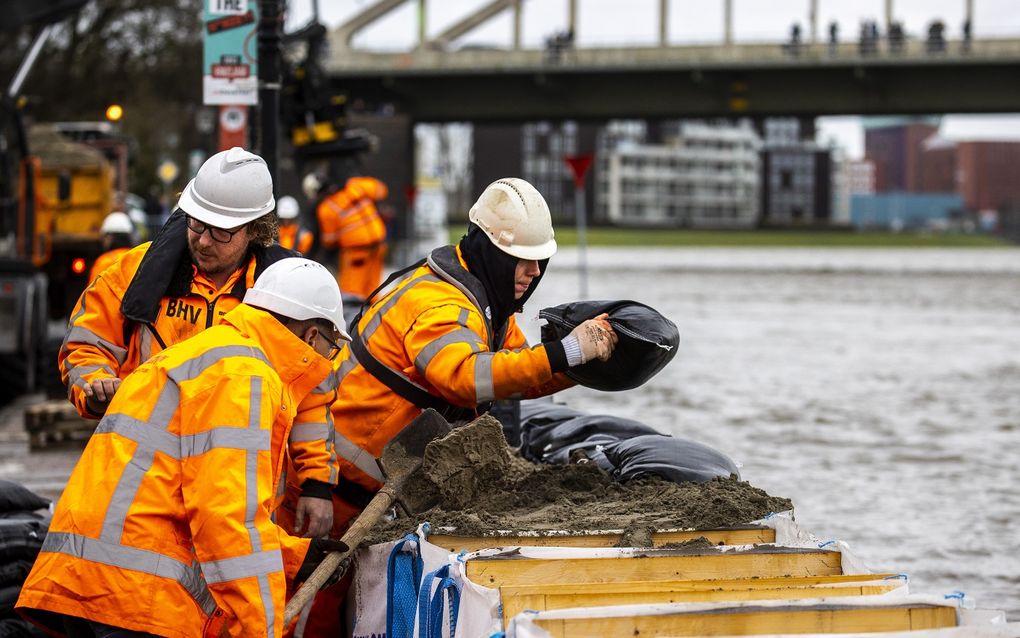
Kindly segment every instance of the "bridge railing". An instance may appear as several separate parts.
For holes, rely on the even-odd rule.
[[[957,39],[944,41],[940,47],[921,39],[906,39],[897,45],[884,39],[875,41],[872,46],[850,41],[833,44],[824,42],[792,44],[779,42],[696,45],[545,49],[478,48],[443,50],[425,47],[406,52],[376,52],[348,48],[334,38],[333,52],[326,66],[333,73],[373,74],[379,72],[472,72],[481,69],[525,70],[544,69],[551,72],[577,70],[596,71],[602,69],[677,67],[704,68],[738,66],[744,67],[817,65],[850,66],[864,65],[929,64],[933,65],[1020,61],[1020,37],[966,41]]]

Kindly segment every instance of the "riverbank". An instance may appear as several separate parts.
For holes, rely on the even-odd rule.
[[[908,233],[835,231],[762,230],[740,231],[662,229],[643,229],[598,227],[588,229],[588,245],[595,246],[639,247],[644,246],[707,247],[834,247],[867,248],[911,247],[924,248],[985,248],[1014,246],[1010,242],[993,235],[958,233]],[[577,234],[575,228],[561,225],[556,227],[556,239],[561,246],[577,245]],[[456,242],[466,231],[466,225],[455,224],[450,227],[450,242]]]

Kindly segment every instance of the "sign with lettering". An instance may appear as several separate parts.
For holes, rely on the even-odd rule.
[[[257,105],[258,95],[257,25],[258,21],[258,0],[205,0],[203,39],[203,102],[207,105]]]
[[[248,9],[247,0],[209,0],[208,7],[209,13],[213,15],[243,15]]]

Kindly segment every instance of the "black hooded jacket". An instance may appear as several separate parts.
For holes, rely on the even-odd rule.
[[[500,333],[511,315],[520,311],[533,293],[544,276],[549,260],[545,259],[538,262],[541,273],[533,279],[528,289],[520,299],[515,299],[515,273],[518,259],[504,252],[495,246],[483,230],[475,224],[471,224],[467,235],[461,239],[459,246],[470,273],[480,280],[486,291],[492,312],[491,322],[495,332]]]

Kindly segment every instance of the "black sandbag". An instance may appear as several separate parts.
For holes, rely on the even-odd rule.
[[[14,608],[20,593],[22,582],[14,584],[0,587],[0,618],[13,616],[14,612]]]
[[[5,519],[0,521],[0,562],[6,562],[23,559],[33,560],[38,554],[46,535],[47,526],[43,521],[28,519]]]
[[[710,447],[694,441],[673,437],[643,435],[602,446],[601,451],[615,468],[611,473],[617,480],[625,481],[647,475],[656,475],[678,483],[687,482],[703,483],[717,477],[727,478],[733,475],[739,478],[739,470],[729,457]]]
[[[31,511],[49,507],[50,501],[36,494],[19,483],[6,480],[0,480],[0,512],[25,511]]]
[[[538,316],[548,322],[542,327],[542,341],[561,340],[584,321],[607,312],[610,324],[618,336],[619,341],[609,361],[595,360],[572,368],[564,374],[584,386],[603,391],[619,391],[633,389],[643,384],[656,374],[676,355],[680,341],[679,331],[676,325],[653,308],[638,302],[628,300],[602,301],[573,302],[541,310]]]
[[[715,477],[740,476],[736,464],[726,455],[706,445],[690,440],[666,435],[643,423],[630,419],[604,414],[590,415],[546,399],[520,401],[522,445],[520,455],[535,463],[566,464],[576,461],[580,454],[621,482],[651,474],[676,482],[704,482]]]
[[[0,587],[12,584],[23,583],[32,567],[34,561],[28,560],[15,560],[0,564]]]
[[[46,638],[47,634],[30,623],[21,619],[13,618],[0,619],[0,638]]]
[[[660,434],[653,428],[634,420],[607,415],[589,415],[550,401],[521,401],[521,455],[532,462],[543,463],[564,464],[568,462],[572,452],[579,449],[591,453],[596,446],[646,434]]]

